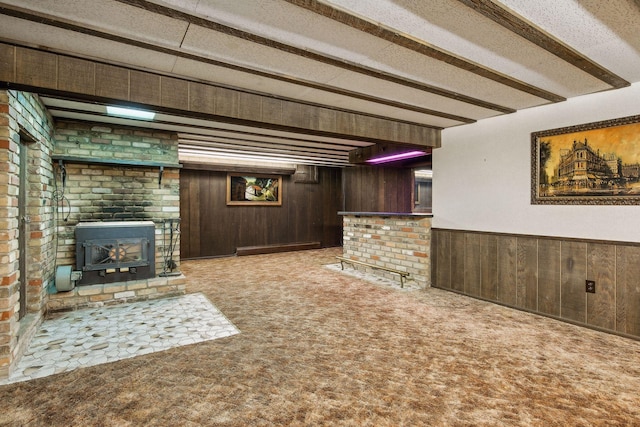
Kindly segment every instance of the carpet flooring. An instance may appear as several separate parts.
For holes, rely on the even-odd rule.
[[[496,426],[640,426],[640,342],[575,326],[440,290],[402,291],[328,269],[340,248],[298,252],[182,262],[182,270],[188,278],[188,292],[202,292],[241,332],[232,336],[0,387],[1,402],[0,425],[23,426]]]

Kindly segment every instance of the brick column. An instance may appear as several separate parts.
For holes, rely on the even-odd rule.
[[[51,209],[51,186],[52,170],[50,153],[52,149],[52,120],[37,95],[13,91],[0,91],[0,377],[7,377],[11,368],[26,346],[37,325],[41,321],[46,301],[46,290],[53,277],[53,227]],[[30,219],[26,233],[26,254],[27,277],[19,277],[19,239],[18,197],[20,190],[20,151],[22,146],[27,150],[27,189],[26,213]],[[20,291],[20,281],[26,281],[26,315],[19,323]]]

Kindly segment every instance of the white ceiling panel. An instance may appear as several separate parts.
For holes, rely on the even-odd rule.
[[[359,63],[391,43],[368,35],[364,35],[359,31],[315,14],[288,3],[270,0],[255,0],[247,1],[227,0],[223,1],[213,0],[205,0],[198,3],[196,11],[200,14],[214,20],[239,29],[280,42],[308,49],[315,52],[321,52],[335,57],[348,58],[353,62]]]
[[[168,45],[178,47],[188,26],[186,22],[162,16],[151,16],[142,9],[111,0],[101,0],[91,2],[91,7],[78,7],[78,0],[30,0],[5,0],[4,3],[22,7],[27,3],[30,9],[48,15],[59,17],[69,22],[78,22],[90,28],[128,36],[143,40],[162,42]]]
[[[340,77],[330,82],[333,85],[345,88],[361,88],[372,95],[378,96],[382,98],[393,99],[399,98],[409,104],[431,108],[436,107],[435,110],[458,115],[475,119],[481,119],[495,116],[499,112],[486,108],[477,106],[454,99],[404,86],[386,82],[382,82],[375,78],[354,73],[343,73]]]
[[[23,44],[29,46],[47,46],[57,51],[65,53],[72,53],[77,56],[105,61],[115,64],[127,64],[139,68],[144,68],[164,72],[170,72],[176,59],[174,56],[156,52],[134,46],[128,45],[97,37],[89,36],[78,37],[77,33],[59,28],[54,28],[21,19],[15,19],[4,15],[0,15],[0,39],[10,41],[18,40]]]
[[[521,80],[566,97],[582,94],[585,86],[594,92],[608,89],[606,84],[585,73],[577,73],[576,68],[551,53],[543,51],[532,43],[524,39],[514,37],[509,30],[498,24],[485,18],[456,0],[434,0],[418,2],[409,0],[383,1],[375,1],[376,8],[369,3],[356,0],[327,0],[327,2],[340,7],[356,15],[368,18],[385,24],[397,31],[419,40],[424,40],[430,45],[470,61],[501,72],[514,78]],[[538,2],[524,0],[528,4],[537,4]]]
[[[561,1],[549,0],[499,0],[506,6],[524,17],[577,50],[586,54],[594,60],[631,81],[638,81],[640,77],[640,5],[632,0],[565,0]]]
[[[185,37],[182,46],[187,51],[201,54],[214,59],[218,59],[239,65],[255,68],[256,63],[260,64],[259,70],[267,71],[292,76],[299,76],[309,80],[326,82],[345,71],[340,69],[273,48],[260,45],[253,42],[196,26],[191,26]]]
[[[460,91],[469,96],[516,109],[526,108],[544,103],[540,98],[509,87],[434,59],[418,55],[406,49],[399,47],[390,47],[380,52],[378,56],[365,64],[370,67],[451,91]]]

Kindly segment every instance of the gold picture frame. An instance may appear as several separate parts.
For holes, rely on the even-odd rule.
[[[640,116],[631,116],[622,118],[579,125],[531,133],[531,204],[635,205],[640,203]]]
[[[281,206],[283,194],[283,180],[281,175],[267,175],[263,174],[257,175],[245,174],[227,173],[226,198],[226,204],[232,206]]]

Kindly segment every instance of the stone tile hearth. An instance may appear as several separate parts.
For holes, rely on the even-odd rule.
[[[91,308],[56,314],[55,318],[45,320],[31,342],[28,349],[8,379],[0,381],[0,385],[30,380],[76,369],[119,360],[182,346],[238,334],[239,330],[203,295],[198,293],[169,298],[129,303],[120,305]]]

